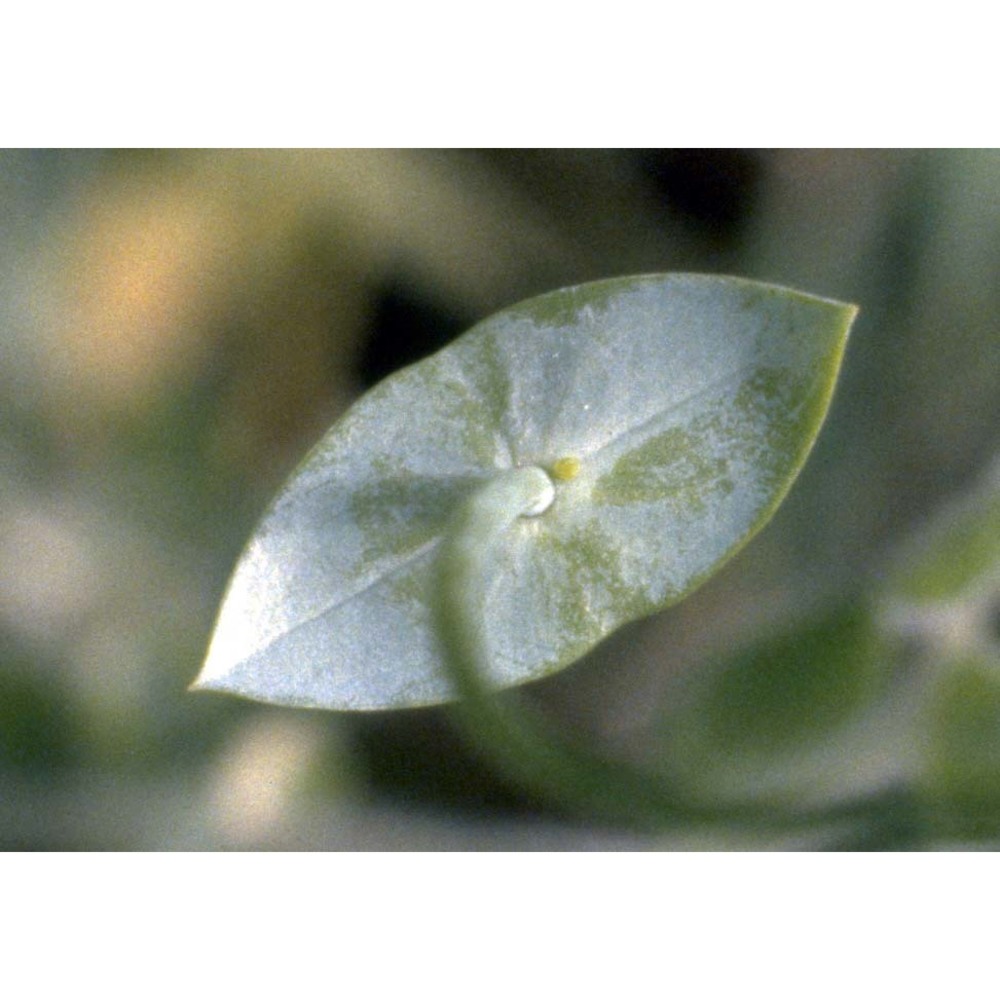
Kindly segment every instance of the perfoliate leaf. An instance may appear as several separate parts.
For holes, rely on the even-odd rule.
[[[494,475],[516,466],[539,466],[551,476],[556,498],[543,513],[518,520],[490,565],[483,623],[491,681],[502,688],[540,677],[568,665],[619,625],[679,600],[735,553],[770,517],[800,469],[824,419],[855,308],[755,282],[710,276],[661,275],[607,280],[542,295],[490,317],[439,353],[385,380],[355,404],[296,470],[265,516],[236,567],[198,686],[278,703],[339,709],[393,708],[445,702],[454,695],[434,626],[435,557],[458,506]]]

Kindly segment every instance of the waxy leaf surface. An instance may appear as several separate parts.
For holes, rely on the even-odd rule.
[[[783,289],[739,279],[692,275],[654,275],[597,282],[543,295],[493,315],[439,353],[385,380],[357,402],[305,459],[267,512],[235,570],[198,686],[271,702],[338,709],[394,708],[446,702],[454,694],[435,629],[435,555],[458,505],[498,471],[537,464],[552,474],[556,499],[542,515],[518,519],[489,568],[483,617],[491,680],[502,688],[547,675],[573,662],[616,627],[681,599],[739,549],[769,518],[801,468],[825,415],[855,308]]]

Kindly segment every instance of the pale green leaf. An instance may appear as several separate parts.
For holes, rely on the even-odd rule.
[[[940,823],[951,833],[976,836],[995,836],[1000,824],[1000,658],[983,654],[968,654],[940,663],[940,676],[929,700],[925,722],[925,769],[922,778],[922,788]]]
[[[889,686],[890,666],[868,610],[860,603],[852,603],[753,644],[717,662],[705,664],[673,692],[660,721],[668,772],[702,797],[739,803],[754,800],[787,805],[821,805],[880,789],[899,778],[900,760],[911,736],[907,706]]]
[[[888,590],[894,597],[918,604],[959,600],[974,594],[985,586],[1000,584],[1000,475],[966,498],[941,513],[932,525],[918,536],[917,543],[901,562],[889,582]]]
[[[385,380],[355,404],[296,470],[257,529],[234,572],[198,686],[280,703],[342,709],[392,708],[444,702],[454,695],[434,626],[435,557],[451,517],[470,493],[503,470],[536,464],[551,473],[556,499],[542,515],[522,518],[509,533],[491,568],[484,622],[491,681],[506,687],[548,674],[574,661],[617,626],[679,600],[739,549],[772,515],[807,456],[828,406],[855,308],[760,283],[710,276],[661,275],[607,280],[547,294],[495,314],[439,353]]]

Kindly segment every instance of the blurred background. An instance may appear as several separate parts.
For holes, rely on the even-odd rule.
[[[555,850],[982,846],[1000,844],[1000,161],[996,150],[677,150],[323,151],[6,151],[0,157],[0,844],[7,850],[327,849],[332,850]],[[304,452],[362,391],[506,305],[564,284],[655,270],[730,273],[787,285],[861,305],[831,417],[801,479],[771,525],[719,575],[681,606],[623,630],[583,662],[527,691],[553,718],[607,752],[659,765],[707,800],[809,808],[864,799],[875,804],[861,820],[754,833],[685,822],[655,838],[565,817],[505,779],[454,726],[446,708],[352,715],[286,710],[185,690],[199,669],[227,577],[265,504]]]

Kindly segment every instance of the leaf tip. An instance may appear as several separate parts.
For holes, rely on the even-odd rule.
[[[194,693],[215,689],[216,685],[213,684],[210,678],[206,678],[204,668],[203,668],[187,687],[185,692]]]
[[[213,640],[197,674],[193,681],[187,687],[187,692],[216,691],[224,691],[228,688],[225,679],[231,664],[220,662],[220,657],[216,648],[217,642]]]

